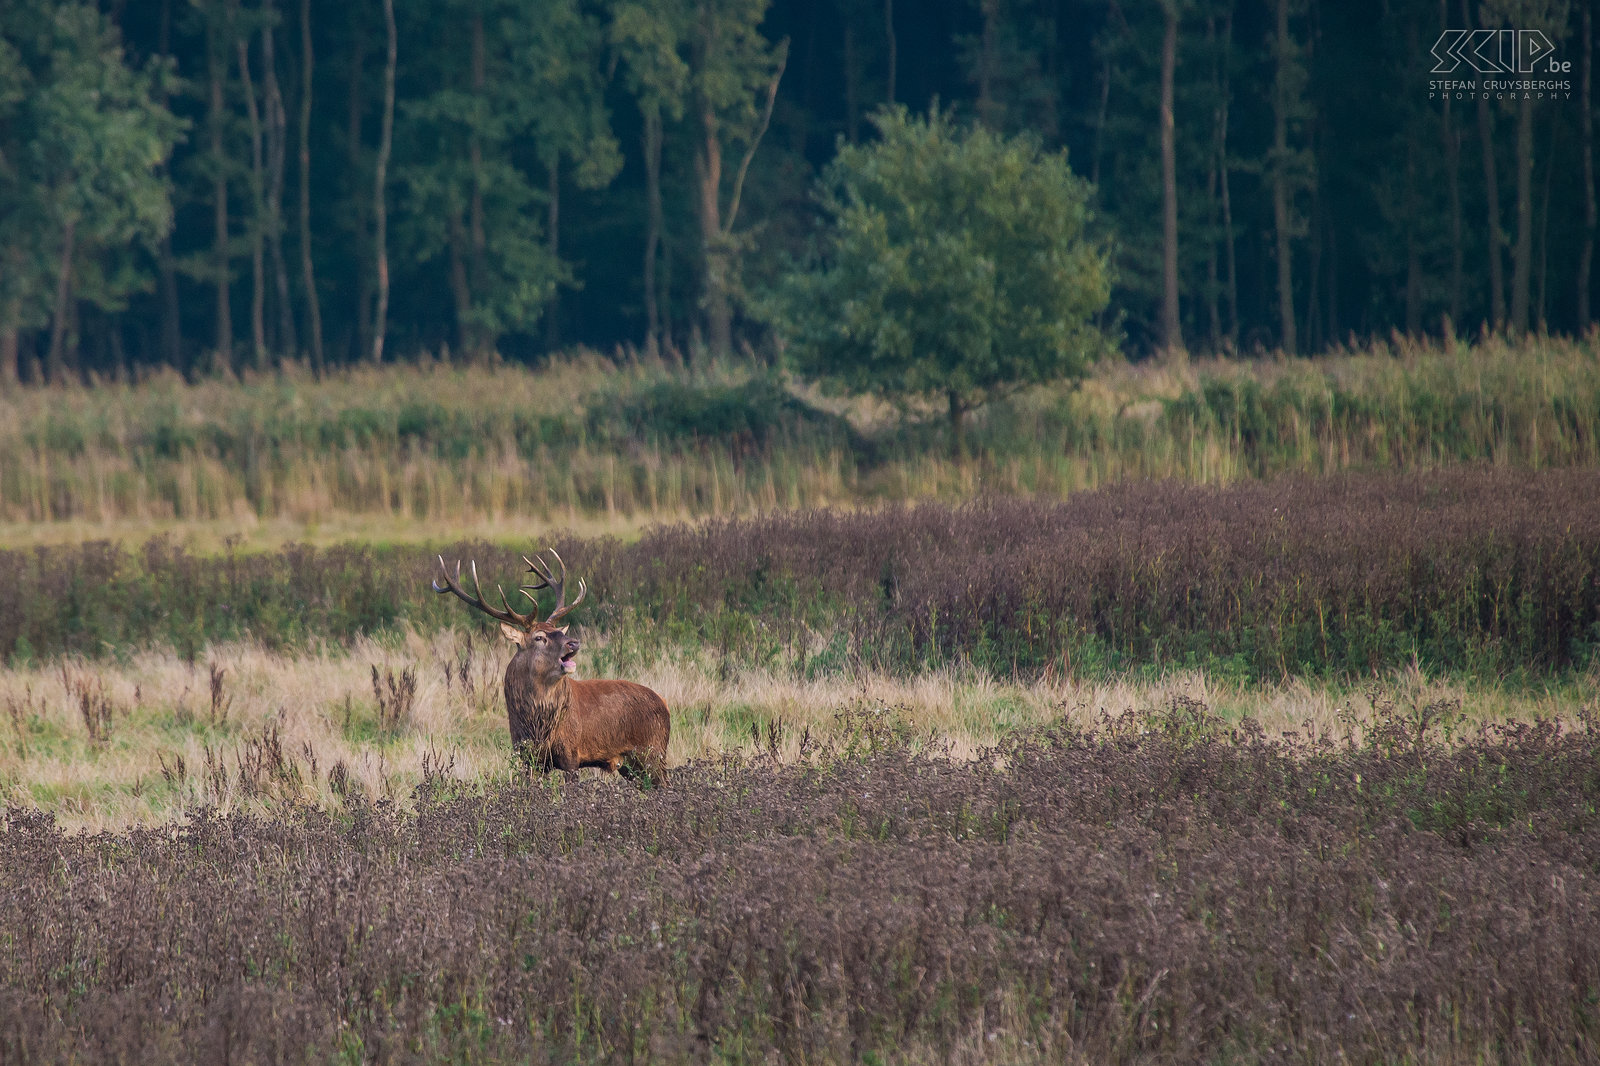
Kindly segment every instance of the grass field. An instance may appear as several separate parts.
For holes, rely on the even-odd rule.
[[[479,536],[520,540],[556,529],[630,534],[659,521],[821,506],[861,507],[906,500],[962,501],[979,492],[1059,497],[1073,491],[1147,477],[1221,484],[1288,473],[1327,474],[1350,470],[1417,470],[1474,462],[1533,469],[1600,462],[1600,365],[1592,343],[1540,338],[1521,345],[1418,347],[1399,341],[1317,358],[1255,363],[1198,362],[1181,368],[1106,363],[1079,389],[1035,389],[978,412],[967,457],[953,459],[937,412],[898,413],[879,402],[828,398],[747,364],[682,367],[649,359],[582,354],[533,372],[508,366],[364,368],[316,381],[294,372],[246,383],[212,380],[190,386],[171,376],[138,384],[0,395],[0,534],[5,544],[60,543],[101,536],[136,542],[166,531],[209,551],[233,537],[246,547],[272,547],[286,540],[424,542]]]
[[[475,1062],[1596,1062],[1600,1053],[1600,370],[1593,344],[1541,339],[1521,345],[1378,346],[1315,360],[1102,368],[1078,390],[1032,390],[984,411],[959,458],[934,414],[821,396],[762,368],[575,356],[541,370],[423,366],[192,385],[173,380],[0,396],[0,901],[0,1061]],[[593,591],[579,613],[581,677],[631,677],[661,692],[673,713],[666,785],[523,776],[510,752],[500,680],[511,649],[458,601],[429,592],[436,551],[477,560],[487,583],[519,575],[518,552],[554,545]]]

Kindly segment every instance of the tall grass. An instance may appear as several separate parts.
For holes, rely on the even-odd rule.
[[[1321,474],[1356,469],[1420,469],[1473,461],[1536,468],[1600,462],[1600,365],[1593,342],[1540,338],[1515,346],[1498,339],[1440,347],[1379,343],[1312,360],[1253,363],[1199,362],[1183,369],[1105,365],[1080,388],[1040,388],[981,411],[965,458],[952,458],[937,413],[912,411],[903,419],[881,404],[825,398],[751,366],[703,365],[691,370],[658,361],[582,353],[540,370],[429,365],[357,369],[317,382],[301,374],[187,385],[170,375],[134,385],[18,392],[0,398],[0,522],[93,525],[277,521],[300,527],[355,515],[434,527],[517,521],[638,524],[643,520],[914,499],[962,499],[979,490],[1049,496],[1144,477],[1222,483],[1289,472]]]

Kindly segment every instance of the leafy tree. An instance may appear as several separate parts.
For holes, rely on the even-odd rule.
[[[787,39],[773,47],[759,31],[770,0],[696,0],[689,62],[692,105],[696,124],[695,171],[702,246],[702,294],[711,349],[721,352],[732,350],[732,297],[736,290],[735,259],[739,241],[734,234],[745,180],[754,155],[769,125],[788,54]],[[743,145],[742,158],[729,179],[724,173],[724,152],[736,145]]]
[[[880,110],[872,119],[882,139],[872,144],[843,147],[824,175],[819,199],[828,220],[819,261],[790,275],[777,301],[799,371],[845,391],[876,393],[899,402],[915,396],[946,399],[954,447],[961,449],[964,415],[977,406],[1029,384],[1080,377],[1108,343],[1093,321],[1109,302],[1105,250],[1089,235],[1091,186],[1070,171],[1064,153],[1046,153],[1031,136],[1007,137],[982,127],[963,128],[938,111],[921,120],[898,107]]]
[[[647,229],[643,259],[642,280],[646,318],[646,347],[654,351],[661,341],[661,295],[657,290],[657,263],[664,224],[661,178],[665,120],[678,121],[683,115],[690,68],[679,53],[685,47],[694,24],[687,0],[624,0],[615,6],[609,34],[616,55],[623,61],[626,86],[636,102],[642,122],[641,140],[646,188]]]
[[[156,244],[171,226],[170,189],[161,171],[182,126],[156,99],[169,67],[157,61],[138,71],[125,64],[118,33],[93,4],[11,0],[0,9],[0,272],[0,376],[17,377],[18,331],[51,324],[47,364],[52,378],[62,375],[71,348],[75,300],[83,299],[104,310],[121,310],[128,295],[148,285],[148,274],[137,250]]]
[[[591,42],[571,47],[545,25],[592,27],[569,0],[529,3],[518,0],[455,0],[439,8],[426,28],[437,44],[429,56],[431,93],[404,106],[408,164],[401,167],[410,245],[416,260],[426,262],[444,255],[456,310],[458,347],[473,355],[492,351],[502,333],[531,330],[547,309],[559,283],[571,278],[550,244],[538,208],[551,203],[529,173],[529,162],[514,150],[529,142],[547,169],[562,154],[577,158],[579,181],[607,181],[617,167],[616,150],[603,123],[596,73],[584,68],[599,61]],[[574,82],[589,90],[546,96]],[[526,72],[537,71],[540,91],[530,91]]]

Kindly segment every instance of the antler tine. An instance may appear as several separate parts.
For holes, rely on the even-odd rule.
[[[522,555],[524,562],[528,564],[528,572],[535,574],[540,579],[538,584],[521,586],[525,589],[537,590],[551,587],[550,583],[553,579],[547,567],[541,561]]]
[[[453,579],[442,556],[438,556],[441,567],[441,575],[445,582],[445,587],[441,587],[436,579],[430,585],[439,594],[450,592],[471,606],[502,622],[525,628],[532,622],[537,621],[537,611],[526,614],[521,614],[511,609],[503,589],[498,585],[504,609],[495,609],[484,600],[475,560],[470,564],[475,595],[469,595],[461,585],[461,560],[457,562],[455,575]]]
[[[558,601],[557,605],[546,618],[546,622],[552,622],[565,615],[581,603],[586,596],[587,588],[585,581],[580,577],[577,595],[570,604],[565,601],[564,584],[566,576],[566,569],[563,562],[562,567],[562,578],[558,586]],[[552,554],[561,562],[559,555],[552,550]]]

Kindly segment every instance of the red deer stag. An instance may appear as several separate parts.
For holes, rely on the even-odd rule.
[[[513,746],[524,758],[545,770],[558,769],[571,773],[589,765],[633,776],[630,756],[659,778],[664,774],[670,724],[668,708],[660,695],[643,685],[621,680],[578,680],[573,677],[580,641],[557,622],[582,601],[588,589],[580,578],[578,596],[569,605],[565,599],[566,567],[554,549],[549,550],[561,569],[559,579],[542,560],[523,558],[537,582],[519,589],[535,606],[525,615],[512,610],[501,588],[501,610],[485,603],[474,562],[470,565],[475,595],[463,590],[459,560],[453,578],[440,555],[444,584],[432,583],[435,593],[451,593],[500,622],[503,636],[520,647],[508,666],[503,684]],[[557,604],[541,622],[538,617],[538,603],[532,592],[553,588]]]

